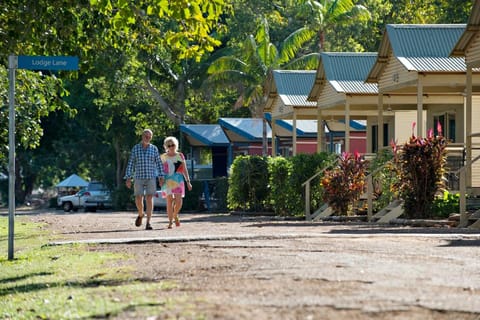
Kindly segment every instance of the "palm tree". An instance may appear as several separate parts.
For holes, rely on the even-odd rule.
[[[298,6],[300,16],[308,17],[307,24],[310,29],[317,30],[319,44],[319,51],[323,53],[325,46],[325,35],[327,30],[340,23],[351,23],[352,18],[357,22],[369,20],[371,16],[367,8],[362,5],[356,4],[357,1],[351,0],[324,0],[320,1],[310,0],[302,0]]]
[[[306,27],[296,30],[283,40],[278,48],[271,42],[269,32],[269,26],[267,20],[263,18],[260,23],[255,36],[251,35],[241,44],[240,49],[233,53],[231,48],[225,49],[222,56],[215,60],[208,69],[208,83],[218,86],[229,86],[237,89],[239,96],[235,105],[236,108],[243,106],[249,106],[252,116],[263,117],[264,88],[264,84],[267,77],[271,70],[280,68],[285,69],[312,69],[316,68],[318,64],[319,54],[315,53],[306,54],[299,57],[296,56],[305,43],[312,39],[315,35],[314,31]]]

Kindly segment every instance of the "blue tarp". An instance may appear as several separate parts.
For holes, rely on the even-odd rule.
[[[83,179],[77,175],[75,174],[73,174],[55,186],[58,188],[65,187],[84,187],[88,186],[88,182]]]

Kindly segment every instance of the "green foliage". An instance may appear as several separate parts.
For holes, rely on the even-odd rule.
[[[302,184],[314,174],[332,163],[333,155],[329,153],[320,153],[316,154],[300,154],[290,158],[277,157],[241,156],[236,158],[231,168],[228,190],[228,208],[232,209],[255,210],[272,210],[279,215],[303,215],[305,206],[304,199],[304,188]],[[319,183],[313,183],[311,187],[311,208],[319,207],[322,202],[322,188]]]
[[[347,153],[343,153],[339,156],[337,166],[330,170],[326,171],[321,183],[324,188],[323,199],[337,213],[341,215],[346,215],[349,213],[349,209],[353,207],[354,202],[358,200],[363,192],[364,192],[366,172],[368,162],[361,157],[358,153],[353,154]]]
[[[429,131],[426,139],[412,135],[408,141],[399,150],[395,144],[393,145],[394,149],[395,159],[400,174],[398,187],[400,196],[404,201],[403,207],[407,218],[432,218],[433,214],[433,204],[436,194],[444,189],[444,179],[446,160],[446,140],[441,134],[442,130],[439,125],[438,131],[440,136],[434,136],[432,128]]]
[[[215,187],[213,195],[214,198],[217,199],[216,208],[217,211],[226,211],[228,207],[227,205],[228,189],[229,187],[228,182],[228,178],[224,177],[217,177],[215,180]]]
[[[303,45],[316,34],[311,29],[301,28],[288,35],[278,46],[271,42],[268,20],[260,17],[255,36],[249,34],[238,47],[223,50],[223,55],[212,62],[208,69],[209,77],[207,83],[213,85],[222,90],[226,87],[237,88],[239,96],[236,107],[245,106],[250,108],[253,116],[261,116],[263,105],[264,83],[271,70],[281,68],[300,68],[313,69],[317,67],[319,57],[318,53],[302,54]]]
[[[110,25],[108,37],[117,45],[121,39],[127,38],[133,40],[135,45],[145,51],[154,52],[159,47],[177,51],[180,59],[188,59],[195,58],[197,63],[206,52],[210,52],[222,43],[214,35],[215,31],[223,32],[225,27],[220,19],[221,15],[230,11],[230,6],[229,2],[221,0],[212,1],[208,0],[198,0],[188,1],[188,5],[183,1],[136,1],[134,6],[129,1],[119,0],[110,1],[100,0],[90,0],[91,6],[109,21]],[[160,29],[161,21],[170,27],[164,30]]]
[[[433,215],[436,218],[449,218],[450,214],[459,212],[459,207],[460,195],[459,193],[453,194],[445,190],[441,197],[435,197],[432,207]]]
[[[258,156],[237,156],[233,162],[231,168],[231,173],[229,179],[229,188],[227,197],[228,201],[228,207],[233,210],[241,208],[245,211],[251,210],[258,211],[263,211],[265,207],[265,202],[268,195],[268,183],[269,179],[268,164],[267,158]]]
[[[292,162],[285,158],[281,157],[269,158],[268,164],[269,164],[270,179],[269,184],[270,188],[269,193],[269,198],[270,204],[276,214],[284,216],[290,214],[291,210],[290,200],[287,195],[291,193],[291,189],[293,189],[288,182],[293,171]]]
[[[111,194],[112,202],[113,209],[118,210],[125,210],[135,202],[133,194],[132,189],[128,189],[124,183],[122,183],[114,190],[113,190]]]
[[[191,181],[192,186],[192,190],[190,191],[186,190],[186,192],[185,196],[183,200],[183,204],[182,209],[186,211],[200,210],[204,209],[200,207],[200,199],[203,192],[204,185],[203,185],[202,181],[194,180]]]
[[[378,211],[384,208],[395,199],[398,198],[398,190],[394,187],[398,185],[399,178],[399,172],[394,162],[392,162],[393,158],[393,152],[389,149],[385,149],[378,152],[375,157],[370,163],[369,172],[377,171],[372,177],[373,187],[373,191],[376,198],[373,205],[374,205],[373,212]]]
[[[283,193],[288,200],[290,213],[292,215],[300,215],[305,213],[305,188],[301,185],[316,173],[331,165],[335,160],[335,154],[324,152],[320,153],[310,154],[299,154],[293,157],[287,158],[291,163],[292,171],[287,182],[282,184],[290,191]],[[310,208],[319,208],[323,203],[323,188],[320,182],[321,177],[318,177],[311,182],[311,197]]]

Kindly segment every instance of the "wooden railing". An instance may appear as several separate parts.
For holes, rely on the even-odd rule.
[[[321,175],[326,171],[332,169],[332,165],[330,165],[320,171],[319,171],[304,182],[302,184],[303,187],[305,187],[305,219],[307,220],[311,220],[310,206],[311,194],[311,181],[320,175]]]
[[[367,178],[367,218],[369,222],[372,220],[373,214],[373,195],[374,191],[373,184],[373,177],[379,172],[388,164],[391,163],[388,161],[381,166],[377,168],[367,175],[366,180]]]
[[[474,163],[480,159],[480,154],[471,161],[467,159],[466,164],[454,173],[459,176],[459,196],[460,194],[459,202],[460,220],[459,227],[466,227],[468,224],[468,219],[466,207],[466,197],[467,193],[466,186],[467,179],[466,174],[466,170],[471,167],[473,163]]]

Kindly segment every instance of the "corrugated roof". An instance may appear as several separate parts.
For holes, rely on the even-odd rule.
[[[343,52],[323,52],[321,55],[321,62],[325,71],[326,77],[328,81],[338,80],[341,81],[363,81],[375,62],[377,55],[376,53],[365,53]]]
[[[427,24],[423,25],[415,24],[390,24],[386,27],[390,42],[394,55],[398,57],[449,57],[452,49],[464,31],[466,26],[465,24]]]
[[[229,146],[230,142],[219,124],[180,124],[180,131],[190,137],[189,141],[192,145],[201,146]]]
[[[237,141],[232,138],[234,137],[227,134],[229,138],[232,142],[241,142],[250,141],[250,142],[257,141],[261,141],[263,138],[263,119],[259,118],[220,118],[219,123],[225,130],[232,131],[238,137]],[[267,122],[267,137],[271,139],[271,128]]]
[[[391,53],[404,65],[407,70],[422,72],[462,72],[466,71],[465,59],[462,57],[450,57],[450,53],[466,28],[466,24],[388,24],[379,49],[377,60],[366,78],[368,82],[376,82],[388,61],[388,58]]]
[[[297,119],[296,122],[296,130],[297,136],[316,136],[318,131],[318,120],[313,120]],[[345,127],[345,120],[326,120],[327,125],[324,132],[337,131],[344,131]],[[366,121],[362,120],[350,120],[350,131],[366,131]],[[291,133],[293,132],[293,120],[281,119],[275,119],[275,124],[285,129]],[[270,113],[265,113],[265,118],[271,122],[272,118]]]
[[[273,78],[279,96],[284,104],[284,105],[297,106],[310,106],[315,107],[317,103],[308,101],[306,100],[314,82],[316,72],[313,70],[272,70]]]
[[[322,52],[321,59],[317,71],[315,84],[312,88],[308,98],[310,100],[317,100],[322,86],[328,81],[334,88],[338,92],[365,94],[374,94],[378,93],[377,84],[365,83],[365,80],[372,67],[375,63],[377,57],[377,53],[367,52],[358,53],[354,52]]]

